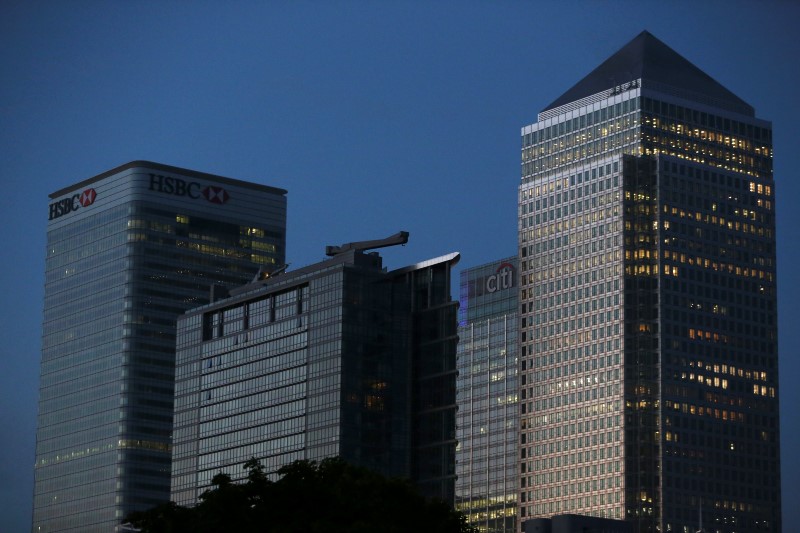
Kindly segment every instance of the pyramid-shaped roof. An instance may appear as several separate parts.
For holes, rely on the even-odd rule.
[[[753,108],[719,83],[647,31],[643,31],[636,37],[544,109],[546,111],[617,86],[635,79],[642,79],[642,86],[646,88],[649,81],[708,97],[714,100],[728,102],[733,108],[754,116]]]

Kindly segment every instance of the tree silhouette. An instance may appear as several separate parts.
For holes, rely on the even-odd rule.
[[[244,483],[234,483],[227,474],[220,473],[212,479],[213,488],[201,495],[196,506],[188,508],[178,506],[171,502],[145,512],[132,513],[126,520],[144,533],[211,533],[226,532],[249,533],[372,533],[376,531],[383,533],[429,532],[444,533],[474,533],[474,529],[466,525],[465,517],[443,502],[426,500],[409,481],[388,478],[364,468],[352,466],[337,457],[318,462],[299,460],[280,469],[278,481],[270,481],[259,461],[251,459],[244,466],[248,473]]]

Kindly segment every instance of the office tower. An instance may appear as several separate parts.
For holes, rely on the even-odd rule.
[[[250,284],[231,291],[229,297],[189,311],[178,321],[175,418],[172,483],[172,500],[181,505],[193,505],[221,470],[238,480],[244,476],[243,463],[255,456],[270,473],[298,459],[315,460],[338,456],[351,463],[389,475],[412,479],[425,495],[452,502],[455,473],[455,400],[457,303],[450,298],[450,271],[460,255],[452,254],[394,271],[385,271],[379,253],[366,251],[406,242],[408,234],[403,232],[389,238],[326,248],[330,259],[289,272],[267,270]]]
[[[457,396],[456,509],[466,515],[469,524],[483,532],[498,533],[516,533],[519,455],[518,370],[518,257],[512,257],[463,270],[460,275],[459,340],[457,358]]]
[[[210,286],[222,283],[244,283],[263,265],[283,264],[285,252],[286,191],[279,189],[138,160],[50,194],[47,242],[45,299],[33,519],[33,532],[112,532],[129,511],[146,509],[169,499],[176,318],[183,311],[209,301]]]
[[[521,519],[569,513],[629,519],[637,532],[696,531],[701,513],[706,531],[780,531],[780,494],[774,190],[770,122],[756,118],[753,108],[645,31],[539,113],[537,122],[522,129],[522,175],[519,200],[519,249],[521,265]]]

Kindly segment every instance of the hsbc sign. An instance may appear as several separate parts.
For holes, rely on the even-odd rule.
[[[219,186],[207,185],[174,177],[149,173],[149,190],[164,194],[168,194],[181,197],[187,197],[191,199],[204,199],[209,203],[223,205],[231,198],[227,190]],[[81,209],[91,206],[97,197],[96,189],[90,188],[82,192],[49,204],[49,220],[53,220]]]
[[[227,202],[230,196],[224,188],[210,185],[204,186],[197,182],[191,182],[178,178],[160,175],[151,173],[150,178],[149,189],[156,192],[195,199],[203,198],[210,203],[223,204]]]
[[[91,206],[94,202],[97,196],[95,189],[89,188],[80,193],[74,195],[70,197],[54,202],[49,205],[49,220],[53,220],[62,216],[68,214],[81,208],[85,208]]]

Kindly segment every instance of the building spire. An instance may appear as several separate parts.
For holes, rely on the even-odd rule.
[[[749,116],[754,116],[754,109],[748,104],[674,50],[647,31],[643,31],[567,91],[545,108],[543,112],[581,99],[603,91],[613,91],[634,81],[641,80],[642,86],[662,90],[666,87],[677,89],[700,99],[704,102],[711,99],[718,104],[724,103],[728,108]]]

